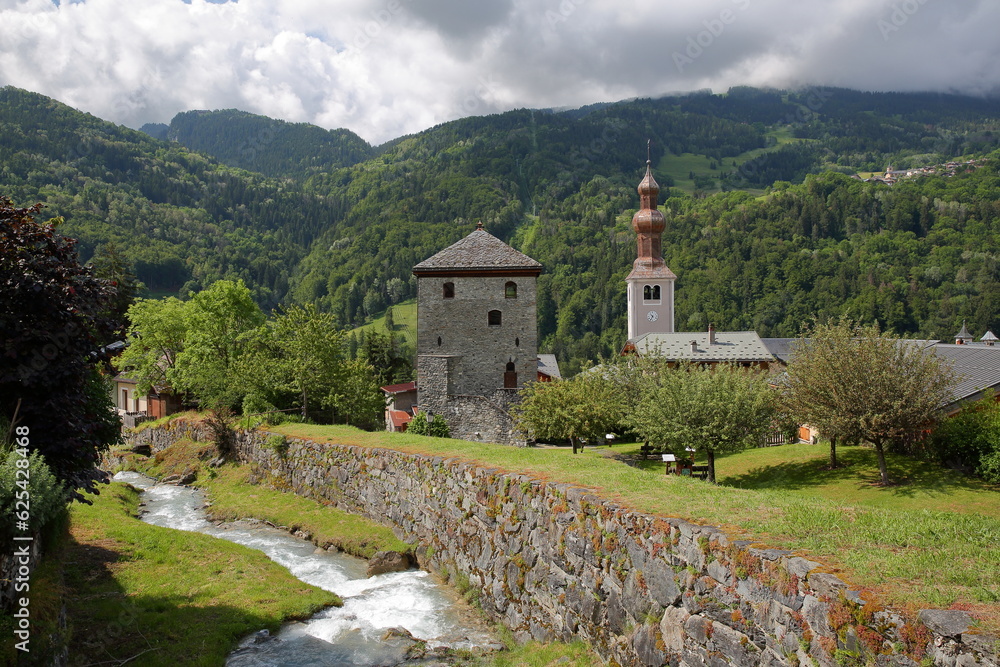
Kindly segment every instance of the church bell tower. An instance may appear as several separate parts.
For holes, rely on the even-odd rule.
[[[632,224],[637,236],[638,253],[631,272],[627,277],[628,323],[628,339],[633,340],[647,333],[674,333],[674,284],[677,276],[666,266],[662,257],[661,236],[665,228],[665,218],[658,208],[659,187],[651,172],[651,160],[647,159],[646,173],[638,188],[641,207],[633,217]]]

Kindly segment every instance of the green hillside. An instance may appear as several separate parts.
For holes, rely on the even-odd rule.
[[[375,153],[370,145],[354,133],[346,129],[326,130],[306,123],[291,123],[233,109],[217,111],[192,111],[176,114],[166,131],[167,137],[192,150],[207,153],[227,165],[272,176],[304,178],[310,175],[356,164],[370,158]]]
[[[391,305],[393,324],[392,333],[412,350],[416,350],[417,312],[417,304],[415,299]],[[350,333],[356,336],[363,332],[373,332],[383,333],[387,331],[386,320],[386,313],[384,312],[370,323],[353,329]]]
[[[668,224],[663,243],[667,264],[678,274],[677,329],[754,329],[766,336],[794,335],[810,317],[845,313],[907,333],[948,337],[964,318],[977,333],[1000,326],[997,160],[953,178],[931,177],[890,186],[861,183],[838,173],[938,163],[955,157],[986,154],[1000,147],[1000,101],[930,94],[876,94],[834,89],[795,91],[734,89],[725,95],[698,94],[599,105],[568,112],[520,110],[450,122],[370,150],[345,134],[236,112],[180,114],[175,129],[215,157],[99,120],[42,96],[8,87],[0,90],[0,190],[23,206],[41,200],[50,215],[64,215],[63,233],[79,238],[84,260],[102,243],[113,240],[135,264],[140,277],[156,294],[187,293],[220,278],[242,278],[266,308],[281,302],[316,303],[349,329],[366,325],[392,305],[415,298],[412,266],[467,234],[480,219],[490,232],[544,263],[539,285],[539,327],[543,351],[556,353],[567,372],[620,349],[625,333],[624,278],[636,253],[629,221],[638,204],[635,188],[642,175],[648,138]],[[223,161],[264,170],[275,177],[227,166]],[[239,147],[264,135],[249,155]]]

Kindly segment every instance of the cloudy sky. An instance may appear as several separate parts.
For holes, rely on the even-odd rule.
[[[176,112],[195,109],[237,108],[287,120],[311,122],[327,128],[347,127],[374,144],[460,117],[523,107],[561,107],[706,88],[721,92],[735,84],[788,87],[820,84],[875,90],[931,90],[1000,95],[1000,2],[993,0],[542,0],[0,0],[0,82],[42,93],[103,118],[134,127],[147,122],[168,122]]]

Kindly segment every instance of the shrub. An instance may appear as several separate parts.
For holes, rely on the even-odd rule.
[[[17,518],[15,512],[22,508],[16,506],[18,500],[27,500],[30,505],[29,526],[32,533],[40,532],[48,523],[64,514],[69,496],[66,489],[56,478],[40,453],[33,451],[27,458],[28,464],[26,468],[17,464],[22,457],[14,449],[5,455],[0,463],[0,537],[9,545],[15,535],[24,534],[22,530],[15,530]],[[27,470],[27,480],[23,474],[19,477],[16,470]]]
[[[976,472],[980,476],[989,483],[996,484],[1000,484],[1000,447],[987,455],[982,457]]]
[[[288,442],[285,436],[279,434],[275,434],[268,437],[265,442],[267,448],[277,453],[280,457],[284,457],[286,455],[288,448]]]
[[[931,439],[934,455],[943,462],[955,464],[977,472],[991,481],[997,480],[997,474],[1000,467],[1000,406],[990,394],[982,399],[966,406],[955,416],[942,420],[932,434]]]
[[[407,428],[407,432],[412,434],[446,438],[450,437],[450,429],[444,418],[439,415],[434,415],[431,421],[428,422],[424,413],[417,412],[409,423]]]

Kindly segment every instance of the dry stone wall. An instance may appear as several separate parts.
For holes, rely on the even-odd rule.
[[[813,562],[784,551],[760,548],[730,539],[719,529],[630,511],[573,486],[554,484],[458,460],[289,439],[283,456],[267,446],[267,433],[244,433],[236,440],[239,456],[254,466],[256,481],[335,504],[376,519],[391,522],[401,537],[418,544],[417,554],[423,567],[469,582],[486,614],[514,631],[519,639],[585,639],[609,662],[624,665],[758,665],[781,666],[854,664],[903,665],[998,665],[996,639],[970,633],[971,621],[963,612],[925,610],[918,623],[864,601],[857,592]],[[177,437],[204,437],[197,430],[175,427],[169,437],[146,430],[138,436],[155,451]]]

